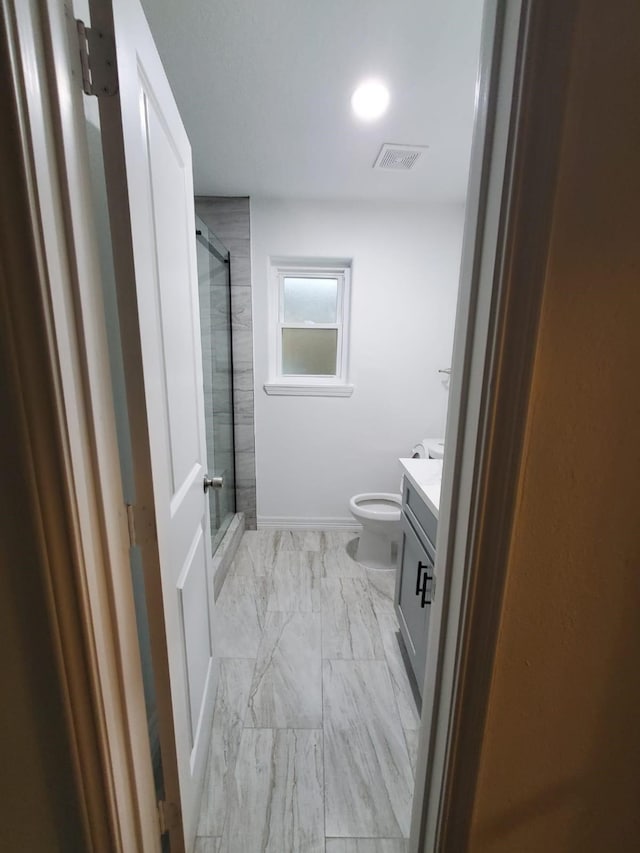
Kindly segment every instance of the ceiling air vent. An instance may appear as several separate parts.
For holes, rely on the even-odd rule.
[[[428,146],[404,145],[399,144],[385,143],[381,148],[373,167],[375,169],[400,170],[408,170],[412,168]]]

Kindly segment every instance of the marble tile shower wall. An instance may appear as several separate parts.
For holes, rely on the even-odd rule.
[[[246,529],[256,529],[256,485],[255,462],[253,358],[252,302],[251,297],[251,256],[249,198],[212,197],[198,196],[196,200],[196,211],[211,230],[229,250],[231,270],[231,308],[234,398],[234,422],[237,504],[237,510],[244,513]]]

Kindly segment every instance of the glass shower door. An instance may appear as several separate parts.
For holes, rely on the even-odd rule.
[[[235,468],[232,377],[230,271],[229,252],[200,218],[196,216],[196,236],[202,346],[208,474],[215,479],[216,486],[208,489],[212,544],[212,552],[216,550],[236,510],[235,497]]]

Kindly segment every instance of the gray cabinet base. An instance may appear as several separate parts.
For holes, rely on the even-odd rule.
[[[433,571],[435,556],[435,547],[434,543],[437,526],[437,520],[428,507],[416,493],[405,486],[403,493],[403,504],[401,518],[402,532],[394,603],[403,642],[403,657],[412,682],[421,697],[425,672],[431,594],[433,585]]]

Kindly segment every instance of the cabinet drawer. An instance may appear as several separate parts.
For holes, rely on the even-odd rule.
[[[435,547],[437,530],[437,519],[436,517],[406,477],[404,478],[403,501],[403,506],[409,510],[407,514],[418,528],[418,533],[422,533],[429,541],[431,545]]]

